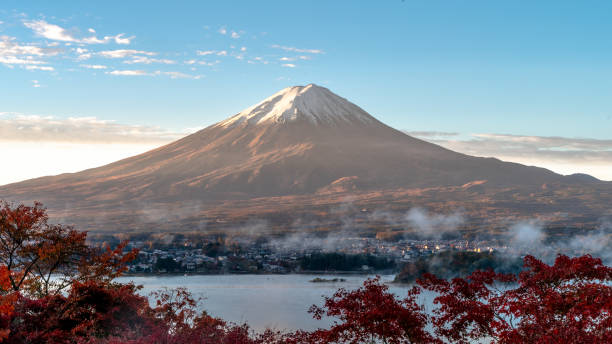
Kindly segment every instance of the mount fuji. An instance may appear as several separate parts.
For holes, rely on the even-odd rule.
[[[445,199],[452,200],[460,193],[466,199],[457,206],[470,210],[488,199],[491,203],[483,205],[482,210],[501,200],[520,215],[524,212],[521,195],[536,194],[537,211],[568,211],[561,203],[555,208],[537,196],[560,190],[573,190],[577,198],[599,190],[599,196],[610,197],[611,183],[557,174],[545,169],[461,154],[415,138],[384,124],[356,105],[320,86],[312,84],[287,88],[225,120],[157,149],[107,165],[79,172],[33,179],[0,187],[0,199],[23,202],[40,201],[47,205],[53,218],[80,225],[92,230],[188,230],[192,229],[228,226],[261,216],[279,224],[294,221],[293,214],[317,213],[322,216],[322,210],[350,199],[361,207],[385,204],[399,209],[415,205],[434,207]],[[589,202],[581,202],[575,209],[588,209],[587,213],[606,213],[606,209],[592,208]]]

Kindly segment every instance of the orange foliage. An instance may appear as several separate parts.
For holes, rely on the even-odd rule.
[[[524,260],[524,271],[517,276],[501,274],[490,271],[477,271],[468,277],[449,281],[426,274],[405,298],[398,298],[378,279],[367,280],[362,287],[351,291],[341,289],[326,299],[323,307],[313,306],[311,311],[318,320],[327,315],[337,319],[329,329],[283,333],[269,330],[259,334],[253,333],[247,324],[237,325],[211,316],[198,308],[198,301],[185,289],[163,290],[152,295],[158,301],[152,307],[147,298],[138,294],[139,286],[112,282],[126,269],[126,263],[135,257],[137,251],[124,252],[126,241],[115,248],[92,249],[85,244],[86,234],[68,227],[47,224],[45,209],[38,203],[31,207],[0,203],[0,342],[7,344],[33,343],[82,344],[156,343],[165,344],[316,344],[379,342],[396,344],[405,343],[467,343],[481,340],[497,343],[612,343],[612,268],[603,265],[602,261],[588,255],[574,258],[560,255],[552,266],[528,255]],[[434,314],[427,314],[416,301],[423,288],[437,293]],[[61,274],[60,279],[50,279],[51,274]]]

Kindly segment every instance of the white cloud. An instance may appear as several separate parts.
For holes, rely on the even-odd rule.
[[[261,63],[262,64],[266,65],[270,62],[259,56],[257,56],[250,60],[246,61],[251,64]]]
[[[199,50],[195,53],[198,53],[196,54],[202,56],[214,54],[218,51],[214,50],[210,50],[202,51]]]
[[[323,50],[317,49],[304,49],[293,47],[287,46],[283,46],[276,44],[271,46],[272,48],[281,49],[285,51],[295,52],[300,53],[323,54],[324,52]]]
[[[154,56],[157,54],[153,52],[151,52],[138,50],[126,49],[119,49],[117,50],[113,50],[101,51],[97,53],[99,55],[106,58],[123,58],[135,55],[139,55]]]
[[[32,45],[20,45],[14,37],[4,36],[0,36],[0,55],[11,55],[15,56],[20,55],[47,56],[53,56],[58,54],[60,50],[56,49],[41,48],[40,46]]]
[[[121,76],[167,76],[173,79],[198,79],[202,78],[202,75],[192,75],[176,71],[162,71],[148,72],[141,70],[112,70],[114,71],[106,72],[106,74]]]
[[[223,35],[227,34],[227,29],[225,27],[221,27],[218,31],[219,33]]]
[[[23,58],[19,58],[14,56],[0,56],[0,63],[11,66],[14,65],[32,65],[45,64],[46,62],[39,60],[31,58],[33,57],[28,56]]]
[[[37,70],[48,71],[52,71],[56,70],[52,67],[50,66],[29,65],[28,65],[24,67],[26,68],[24,69],[31,70]]]
[[[114,39],[117,44],[120,44],[125,45],[130,44],[131,40],[133,37],[128,38],[126,37],[121,37],[125,34],[120,34],[116,36],[115,35]]]
[[[82,67],[90,69],[107,69],[108,67],[104,65],[81,65]]]
[[[240,51],[244,52],[248,49],[244,46],[242,46],[240,49]]]
[[[106,72],[107,74],[125,76],[143,76],[152,75],[152,74],[145,72],[147,71],[139,70],[114,70],[110,72]]]
[[[90,117],[59,118],[52,116],[29,115],[0,112],[0,149],[6,162],[10,161],[14,168],[0,169],[0,185],[37,177],[77,171],[106,164],[147,151],[185,136],[186,132],[174,132],[151,126],[126,125]],[[40,84],[33,81],[34,85]]]
[[[85,60],[91,58],[93,54],[87,49],[78,47],[80,48],[75,48],[74,51],[78,54],[77,59],[78,61]]]
[[[43,20],[38,21],[25,21],[24,25],[34,31],[35,34],[42,37],[54,40],[72,42],[78,41],[69,33],[61,27],[56,25],[50,24]]]
[[[42,141],[49,142],[94,143],[132,143],[145,144],[155,143],[162,144],[180,138],[184,134],[172,132],[156,127],[119,124],[113,121],[101,120],[94,117],[79,117],[59,118],[52,116],[31,115],[8,113],[4,113],[0,118],[0,142],[38,142]],[[33,80],[33,84],[39,84],[37,80]]]
[[[231,38],[236,39],[240,37],[240,36],[237,32],[233,31],[232,30],[231,37]]]
[[[185,61],[186,64],[191,65],[196,64],[208,66],[213,66],[222,62],[219,60],[211,61],[197,60],[193,59],[191,60]]]
[[[92,57],[92,54],[90,53],[85,53],[87,54],[82,54],[78,56],[77,55],[77,60],[79,61],[83,61],[88,59]]]
[[[140,64],[138,63],[147,64],[157,63],[166,64],[175,64],[176,62],[172,60],[166,59],[160,59],[152,58],[145,56],[133,56],[131,60],[124,61],[124,63],[129,64]]]
[[[43,59],[57,55],[62,50],[58,48],[43,48],[39,46],[31,44],[19,44],[14,37],[4,36],[0,36],[0,63],[10,67],[14,65],[39,65],[48,63]]]
[[[49,23],[43,20],[23,21],[26,27],[30,29],[38,36],[53,40],[67,42],[86,44],[104,44],[112,42],[119,44],[129,44],[132,38],[125,38],[123,33],[112,36],[104,36],[103,38],[99,38],[94,35],[89,37],[77,38],[74,32],[65,29],[57,25]],[[89,33],[95,33],[95,30],[89,29]]]
[[[294,61],[299,59],[300,60],[309,60],[312,58],[309,56],[299,56],[295,57],[282,57],[278,60],[283,61]]]
[[[218,52],[215,54],[218,56],[225,56],[227,55],[227,51],[223,50]]]
[[[38,80],[32,80],[33,85],[32,83],[32,85],[34,88],[38,88],[41,87],[41,86]]]
[[[199,79],[203,76],[199,75],[192,75],[174,71],[167,72],[157,71],[156,74],[159,75],[164,75],[168,76],[172,79]]]
[[[294,68],[297,66],[294,64],[286,63],[288,64],[282,64],[282,67]]]
[[[456,133],[434,132],[407,132],[409,134],[440,145],[449,149],[474,156],[495,157],[502,160],[543,167],[562,174],[587,173],[604,180],[612,180],[612,140],[581,138],[553,137],[499,134],[474,134],[464,137]]]

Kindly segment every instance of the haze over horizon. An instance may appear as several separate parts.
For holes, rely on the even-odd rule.
[[[548,168],[562,174],[587,173],[603,180],[612,180],[612,122],[610,90],[612,48],[605,43],[612,28],[612,4],[600,1],[587,8],[568,1],[501,4],[477,1],[466,4],[400,2],[381,3],[321,2],[302,4],[237,2],[231,4],[188,2],[182,7],[141,2],[111,2],[73,5],[7,1],[0,11],[0,120],[0,147],[13,168],[0,170],[0,185],[36,177],[92,168],[155,148],[231,116],[285,87],[317,83],[352,101],[383,122],[409,134],[459,152]]]

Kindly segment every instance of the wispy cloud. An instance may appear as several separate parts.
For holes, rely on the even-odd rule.
[[[462,140],[455,139],[435,140],[438,143],[458,149],[469,154],[489,156],[500,155],[524,156],[528,157],[539,156],[550,158],[564,159],[573,158],[586,159],[598,157],[603,158],[612,159],[612,139],[602,140],[603,139],[532,136],[513,135],[503,134],[493,134],[486,133],[482,134],[472,134],[468,139]]]
[[[106,73],[107,74],[119,76],[167,76],[173,79],[198,79],[202,78],[202,75],[195,75],[187,74],[182,72],[174,71],[162,71],[156,70],[158,71],[149,72],[142,70],[114,70]]]
[[[48,64],[44,59],[61,53],[61,49],[53,47],[51,48],[45,48],[32,44],[22,44],[17,42],[16,38],[7,36],[0,36],[0,63],[10,67],[14,65],[37,65]]]
[[[305,49],[288,46],[283,46],[276,44],[275,44],[271,46],[272,48],[279,49],[290,52],[304,53],[317,54],[323,54],[324,52],[323,50],[317,49]]]
[[[168,76],[172,79],[197,79],[195,80],[202,78],[202,76],[200,75],[192,75],[180,72],[173,71],[167,72],[156,71],[156,75],[164,75]]]
[[[113,50],[101,51],[96,54],[98,55],[107,58],[124,58],[136,55],[154,56],[158,53],[152,52],[139,50],[127,49],[119,49],[117,50]]]
[[[53,40],[67,42],[86,44],[104,44],[112,42],[119,44],[130,44],[132,37],[125,37],[123,33],[112,36],[105,36],[102,38],[98,38],[95,34],[95,30],[89,29],[89,33],[94,33],[92,36],[78,38],[75,33],[75,32],[67,30],[60,26],[46,22],[45,20],[33,20],[29,21],[24,21],[23,24],[34,32],[38,36]]]
[[[124,76],[165,76],[175,79],[199,79],[204,76],[197,71],[202,66],[212,67],[213,72],[221,72],[215,66],[223,62],[240,61],[250,64],[274,65],[278,68],[296,68],[299,64],[294,61],[309,60],[316,54],[324,54],[321,49],[306,49],[290,46],[278,45],[254,47],[254,51],[267,49],[258,56],[253,53],[250,46],[247,50],[246,41],[256,44],[258,42],[248,40],[257,38],[239,29],[223,26],[218,28],[218,33],[232,39],[227,47],[221,46],[217,49],[199,50],[195,54],[206,58],[198,59],[192,52],[161,52],[142,50],[136,47],[129,49],[120,49],[112,44],[132,44],[132,38],[123,33],[104,35],[92,27],[78,28],[58,24],[59,18],[51,22],[46,19],[30,20],[24,15],[18,22],[31,31],[38,37],[33,43],[18,43],[16,39],[8,36],[0,36],[0,64],[12,68],[19,68],[34,71],[51,71],[57,74],[62,71],[58,66],[65,66],[67,70],[103,70],[107,75]],[[178,65],[183,65],[186,70],[162,70],[164,65]],[[185,56],[184,61],[175,59],[174,56]],[[154,70],[146,66],[160,64]],[[106,61],[102,59],[113,59],[119,61]],[[60,57],[53,59],[49,58],[56,55]],[[59,63],[56,67],[51,62]],[[104,44],[111,44],[110,48]]]
[[[166,59],[162,59],[152,58],[145,56],[133,56],[131,60],[127,60],[123,63],[130,64],[150,64],[154,63],[167,64],[175,64],[176,62],[177,61]]]
[[[257,56],[247,62],[252,63],[257,63],[266,64],[266,65],[270,62],[260,56]]]
[[[53,71],[55,70],[54,67],[48,66],[32,65],[28,65],[24,67],[26,68],[24,69],[31,70],[36,70],[49,71]]]
[[[131,43],[131,39],[134,37],[126,38],[128,37],[124,37],[123,38],[124,34],[120,34],[113,37],[116,43],[126,45]]]
[[[93,56],[93,53],[91,52],[87,49],[79,47],[74,49],[74,52],[76,52],[78,61],[81,61],[89,59]]]
[[[219,56],[227,56],[228,54],[229,53],[225,50],[207,50],[201,51],[203,50],[199,50],[195,52],[197,53],[196,54],[200,56],[214,55]]]
[[[45,64],[46,62],[36,59],[33,58],[29,56],[25,57],[5,56],[0,56],[0,63],[4,64],[10,67],[14,65],[28,65]]]
[[[101,120],[94,117],[79,117],[59,118],[52,116],[31,115],[8,113],[0,113],[0,142],[61,142],[84,143],[113,143],[162,144],[184,136],[184,134],[173,132],[156,127],[119,124],[113,121]],[[37,80],[33,80],[33,87],[41,86]]]
[[[109,68],[105,65],[80,65],[83,67],[89,69],[106,69]]]
[[[198,65],[213,66],[222,62],[219,60],[212,61],[208,61],[192,59],[184,62],[185,64],[189,65],[193,65],[197,64]]]
[[[311,58],[310,56],[306,56],[302,55],[303,56],[287,57],[282,57],[278,59],[281,61],[288,61],[305,60],[310,60]]]
[[[592,174],[601,179],[612,180],[612,139],[577,138],[517,135],[486,133],[472,134],[464,137],[456,133],[434,132],[406,132],[409,134],[440,145],[449,149],[474,156],[495,157],[503,160],[545,167],[560,173],[567,174],[580,172]]]
[[[30,44],[24,45],[17,42],[15,37],[5,36],[0,36],[0,54],[5,55],[13,55],[15,56],[20,55],[43,56],[53,56],[58,54],[60,50],[55,48],[52,49],[48,48],[43,48],[39,46]]]
[[[112,70],[114,71],[107,72],[107,74],[125,76],[141,76],[154,75],[152,74],[142,70]]]
[[[25,21],[24,25],[32,30],[39,36],[53,40],[73,42],[78,40],[71,34],[61,27],[56,25],[50,24],[43,20],[37,21]]]
[[[218,51],[214,50],[210,50],[202,51],[198,50],[197,52],[196,50],[197,55],[203,56],[215,54]]]

